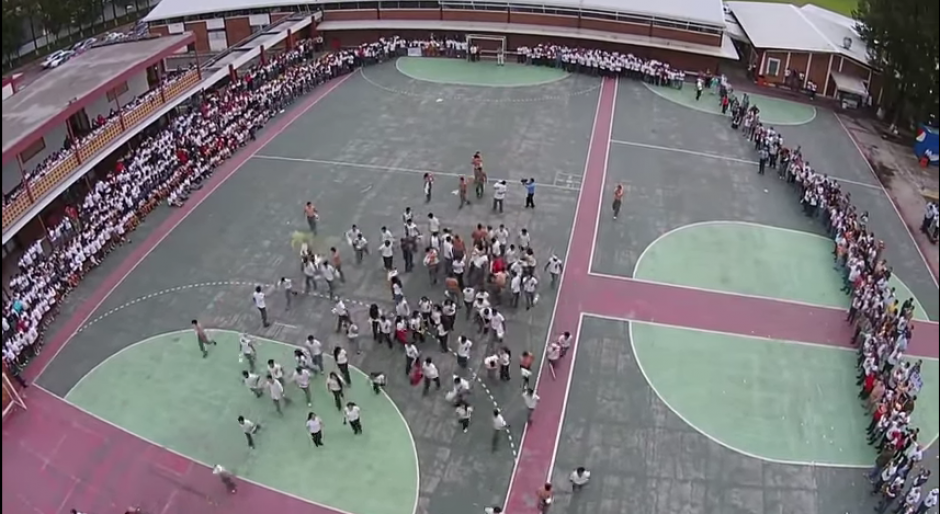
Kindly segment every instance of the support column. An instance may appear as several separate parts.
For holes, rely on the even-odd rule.
[[[21,175],[21,179],[28,198],[30,199],[30,203],[34,203],[35,201],[25,170],[24,164],[22,160],[21,154],[17,154],[16,158],[17,162]]]
[[[826,77],[826,81],[823,92],[823,97],[828,97],[828,91],[831,74],[833,62],[833,55],[830,53],[830,57]]]
[[[810,78],[810,74],[813,57],[814,53],[809,53],[808,56],[806,69],[804,79],[803,86],[804,91]]]
[[[267,64],[266,53],[266,51],[264,45],[259,45],[260,52],[259,56],[260,60],[260,64],[263,66]]]
[[[71,117],[65,121],[68,136],[71,141],[71,150],[80,165],[83,160],[79,151],[79,147],[78,142],[71,125],[69,121]]]
[[[114,95],[114,102],[117,109],[118,117],[119,115],[119,120],[122,131],[126,131],[126,127],[122,109],[120,104],[118,100],[118,95]]]
[[[233,82],[237,82],[238,78],[238,73],[234,66],[235,65],[229,64],[229,70],[230,80]]]
[[[287,29],[286,42],[286,50],[289,51],[293,49],[294,45],[294,39],[293,32],[291,29]]]

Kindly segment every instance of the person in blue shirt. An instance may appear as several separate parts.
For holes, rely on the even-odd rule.
[[[534,196],[535,196],[535,178],[530,178],[527,180],[523,179],[522,182],[526,188],[526,193],[525,208],[535,208]]]

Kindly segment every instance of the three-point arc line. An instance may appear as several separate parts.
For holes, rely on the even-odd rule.
[[[144,296],[138,297],[108,311],[79,328],[77,333],[81,333],[92,326],[120,311],[143,301],[162,296],[185,289],[225,286],[246,286],[265,285],[259,282],[233,281],[219,281],[185,285],[161,290]],[[498,403],[487,384],[475,373],[471,379],[480,384],[484,392],[496,409],[501,409]],[[514,459],[518,457],[518,451],[511,431],[507,429],[506,433],[512,453]],[[364,307],[370,307],[368,303],[362,301],[350,299],[343,299],[347,303]],[[319,293],[310,293],[306,295],[323,299],[331,299],[326,295]]]

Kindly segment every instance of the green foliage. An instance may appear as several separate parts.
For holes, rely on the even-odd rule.
[[[25,16],[20,0],[3,0],[2,5],[2,53],[5,58],[10,58],[14,57],[23,37],[23,31]]]
[[[102,13],[102,0],[34,0],[37,18],[48,32],[56,35],[65,28],[72,26],[78,27],[93,23]]]
[[[857,23],[858,32],[869,48],[869,59],[874,66],[883,70],[885,85],[883,102],[892,122],[921,120],[938,110],[938,59],[940,55],[940,2],[921,0],[861,0],[853,16]]]

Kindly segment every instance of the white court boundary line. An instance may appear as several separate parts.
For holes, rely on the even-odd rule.
[[[712,159],[743,164],[755,166],[760,163],[757,161],[731,157],[722,155],[679,148],[673,148],[649,144],[620,140],[612,139],[611,143],[619,145],[683,154]],[[827,178],[840,182],[846,183],[879,190],[882,189],[878,185],[826,175]]]
[[[252,157],[269,144],[315,106],[354,75],[350,73],[338,79],[333,80],[322,93],[321,95],[309,103],[291,111],[286,121],[283,125],[264,135],[265,141],[246,155],[243,161],[235,167],[230,174],[217,182],[201,197],[171,226],[156,241],[115,283],[102,297],[83,319],[79,322],[76,328],[55,351],[35,376],[37,380],[41,377],[49,366],[59,355],[69,342],[113,293],[161,243],[206,200],[219,188],[238,172]]]
[[[570,385],[570,378],[574,371],[573,367],[577,356],[578,346],[577,338],[572,352],[571,371],[562,406],[562,415],[558,422],[558,426],[555,443],[547,475],[547,480],[551,480],[557,453],[558,442],[562,431],[567,404]],[[554,330],[554,324],[560,302],[557,297],[553,309],[541,356],[538,375],[533,390],[538,391],[546,361],[546,350],[552,339]],[[587,174],[588,167],[591,161],[591,154],[595,138],[598,117],[600,113],[603,100],[603,80],[598,95],[596,108],[587,150],[583,176]],[[523,455],[524,447],[529,428],[526,424],[519,441],[519,452],[514,462],[507,491],[503,498],[508,500],[510,491],[512,492],[518,467]],[[578,199],[576,203],[573,223],[577,221],[585,190],[583,183],[579,189]],[[575,232],[574,226],[570,232],[565,258],[563,262],[567,262],[571,252]],[[564,266],[559,284],[559,294],[569,269],[569,266]],[[614,114],[616,108],[617,90],[619,86],[619,81],[615,81],[613,107]],[[610,125],[612,130],[614,117],[612,113]],[[606,177],[606,162],[605,164],[604,174]],[[594,241],[592,241],[592,256],[593,252]],[[609,153],[609,142],[607,145]],[[579,327],[577,333],[581,332]]]
[[[788,100],[775,98],[758,93],[747,93],[751,97],[755,96],[768,99],[772,101],[793,104],[802,107],[810,107],[812,110],[812,115],[806,121],[792,122],[775,122],[771,120],[763,120],[767,125],[784,126],[797,126],[806,125],[814,121],[817,117],[818,111],[815,106],[809,106]],[[727,117],[725,114],[698,107],[694,104],[689,105],[678,101],[663,94],[656,89],[645,82],[642,83],[645,87],[658,96],[675,104],[703,113]],[[760,105],[756,101],[751,105]],[[703,96],[708,93],[706,91]]]
[[[918,252],[933,282],[935,287],[940,287],[938,284],[938,279],[934,274],[933,270],[926,255],[918,243],[914,235],[887,189],[884,183],[875,171],[856,139],[837,113],[833,114],[846,134],[853,144],[868,168],[877,181],[882,192],[886,197]]]
[[[637,273],[643,260],[651,248],[667,238],[683,230],[708,226],[744,226],[761,229],[766,229],[789,233],[803,237],[808,237],[824,240],[833,244],[831,239],[814,233],[798,230],[744,221],[728,220],[709,220],[679,226],[660,235],[644,248],[636,262],[631,277],[589,272],[590,275],[606,279],[651,284],[690,290],[785,303],[814,308],[847,312],[848,308],[817,304],[798,300],[780,298],[754,294],[725,291],[712,289],[696,286],[677,284],[646,279],[636,278]],[[895,275],[895,279],[908,291],[916,304],[917,310],[926,316],[926,312],[914,293],[901,278]],[[936,324],[936,322],[926,318],[921,319],[915,318],[916,324]]]
[[[401,74],[413,80],[442,85],[451,85],[469,87],[494,88],[514,88],[533,87],[545,85],[560,81],[568,78],[571,74],[565,70],[560,77],[548,79],[541,81],[522,84],[492,84],[443,80],[423,78],[412,74],[403,70],[400,63],[405,59],[436,59],[428,57],[408,57],[398,57],[395,61],[395,69]],[[520,66],[517,64],[513,63],[509,63],[510,66]],[[460,61],[460,59],[455,59],[451,58],[447,60],[453,60]]]
[[[433,175],[453,177],[469,177],[468,174],[397,167],[363,163],[358,163],[347,161],[340,161],[305,158],[298,158],[277,156],[261,155],[254,155],[250,159],[262,160],[318,164],[366,170],[379,171],[390,173],[400,173],[422,175],[429,172]],[[536,182],[537,187],[542,188],[547,188],[573,192],[579,190],[572,187],[560,186],[553,184]],[[515,179],[504,178],[498,177],[488,177],[494,181],[505,180],[510,184],[519,182]]]
[[[151,336],[124,347],[113,353],[97,364],[77,381],[63,397],[54,394],[41,386],[35,386],[53,397],[61,400],[78,410],[108,425],[157,447],[170,452],[209,469],[213,466],[142,436],[83,408],[68,398],[71,393],[81,386],[84,381],[113,359],[127,351],[145,343],[150,343],[161,338],[191,333],[192,329],[181,329]],[[383,390],[381,393],[392,406],[406,428],[409,435],[416,467],[415,488],[415,497],[412,512],[417,512],[420,495],[420,466],[415,439],[410,426],[400,409],[388,393]],[[238,475],[239,480],[270,491],[275,492],[305,503],[329,510],[336,514],[353,514],[353,513],[292,494]],[[250,334],[254,339],[292,348],[300,348],[295,345],[261,336]],[[206,329],[210,332],[237,335],[242,332],[224,329]],[[367,379],[368,375],[356,366],[349,367]],[[331,355],[324,354],[327,358],[332,359]]]
[[[671,327],[667,325],[626,320],[600,315],[588,314],[599,319],[628,323],[628,331],[631,349],[635,362],[647,384],[665,406],[687,425],[713,442],[732,451],[753,459],[760,461],[786,465],[793,465],[815,467],[824,467],[840,469],[870,469],[872,464],[863,464],[859,465],[818,461],[806,461],[779,459],[760,456],[733,446],[713,436],[692,423],[666,400],[649,377],[636,350],[633,328],[635,323],[697,331],[708,333],[717,333],[685,327]],[[929,448],[937,442],[939,434],[935,434],[933,438],[924,448]],[[732,334],[721,334],[736,337],[751,337]]]

